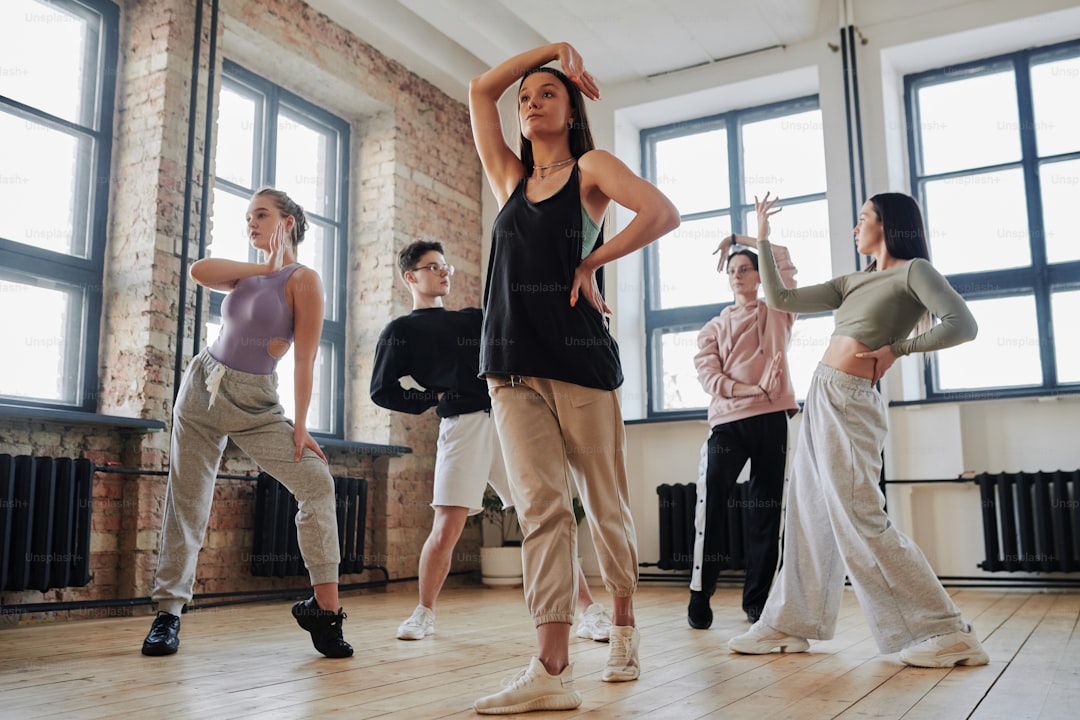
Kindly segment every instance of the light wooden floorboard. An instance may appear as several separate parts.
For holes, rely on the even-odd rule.
[[[493,692],[525,665],[535,650],[535,636],[519,589],[465,588],[448,589],[440,599],[436,635],[415,643],[395,640],[396,625],[412,611],[416,597],[411,591],[342,596],[349,617],[344,631],[358,653],[345,661],[322,658],[290,617],[288,602],[268,602],[202,610],[183,615],[180,653],[167,658],[147,658],[138,652],[151,617],[119,617],[0,629],[0,716],[7,718],[74,718],[80,720],[135,717],[167,717],[171,720],[218,719],[384,718],[424,720],[479,717],[470,708],[477,697]],[[740,591],[723,587],[714,598],[715,624],[707,631],[690,630],[685,621],[687,589],[670,585],[644,584],[635,601],[641,643],[642,678],[633,683],[609,684],[599,680],[608,646],[572,637],[571,657],[582,706],[574,711],[527,714],[531,719],[559,718],[685,720],[698,718],[816,720],[820,718],[922,720],[969,718],[976,720],[1059,719],[1080,717],[1080,592],[971,589],[952,590],[953,597],[975,627],[992,660],[986,667],[945,669],[907,668],[893,655],[880,655],[852,592],[846,592],[835,638],[812,644],[809,653],[742,656],[728,652],[726,640],[749,627],[739,608]]]

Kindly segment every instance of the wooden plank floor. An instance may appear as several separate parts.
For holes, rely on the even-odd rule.
[[[290,617],[288,602],[270,602],[203,610],[184,615],[180,653],[166,658],[143,657],[138,650],[151,618],[146,616],[0,628],[0,716],[7,718],[121,718],[125,717],[212,718],[478,718],[470,708],[475,698],[498,690],[534,653],[534,635],[519,589],[448,589],[440,599],[436,635],[419,642],[397,641],[393,633],[416,603],[412,592],[342,596],[347,613],[346,636],[358,652],[347,660],[323,659]],[[644,584],[636,600],[643,672],[638,682],[610,685],[599,680],[607,652],[606,644],[572,638],[571,653],[583,705],[577,711],[527,714],[528,718],[766,719],[867,718],[1013,720],[1024,718],[1074,718],[1080,715],[1080,591],[951,590],[966,617],[972,620],[992,660],[988,667],[922,670],[903,666],[896,655],[879,655],[851,590],[846,593],[836,638],[813,644],[808,654],[745,656],[729,653],[725,641],[747,627],[735,588],[721,588],[712,602],[717,617],[710,631],[689,630],[685,618],[687,591],[679,586]]]

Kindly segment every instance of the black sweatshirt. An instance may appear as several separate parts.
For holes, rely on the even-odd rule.
[[[490,402],[486,382],[478,377],[482,315],[480,308],[466,308],[454,311],[443,308],[417,309],[392,321],[384,328],[378,341],[370,387],[371,398],[378,406],[417,415],[435,406],[440,417],[448,417],[490,409]],[[410,375],[424,390],[403,388],[399,379]]]

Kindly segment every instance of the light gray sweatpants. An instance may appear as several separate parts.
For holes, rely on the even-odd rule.
[[[932,636],[964,629],[962,616],[916,544],[890,522],[878,484],[887,425],[886,405],[870,381],[819,364],[807,394],[798,443],[794,453],[785,526],[782,565],[760,619],[766,624],[793,636],[823,640],[833,638],[847,574],[879,648],[884,653],[895,652]]]
[[[340,556],[333,479],[324,461],[310,449],[305,449],[300,462],[295,462],[294,428],[278,402],[276,375],[257,375],[237,371],[220,364],[205,349],[189,363],[174,407],[169,475],[155,583],[151,596],[161,610],[177,615],[192,596],[198,555],[205,537],[220,460],[228,438],[296,496],[298,507],[296,518],[298,544],[313,585],[337,581]]]

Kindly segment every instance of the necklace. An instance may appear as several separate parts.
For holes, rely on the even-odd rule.
[[[564,160],[546,165],[534,165],[534,169],[541,171],[566,165],[574,161],[575,157],[571,157]],[[541,172],[539,174],[539,178],[543,179],[548,176]]]

